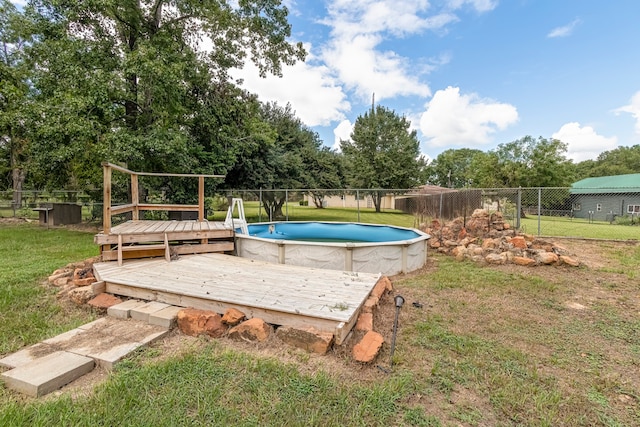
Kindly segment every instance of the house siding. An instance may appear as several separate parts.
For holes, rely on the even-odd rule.
[[[573,211],[574,217],[579,218],[589,218],[589,211],[593,212],[592,220],[607,221],[612,220],[612,214],[616,216],[622,216],[627,215],[627,209],[629,205],[640,205],[640,193],[621,193],[619,194],[578,194],[574,195],[574,204],[580,204],[582,209]],[[597,211],[597,204],[601,204],[601,210]]]

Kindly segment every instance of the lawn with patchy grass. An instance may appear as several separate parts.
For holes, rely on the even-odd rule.
[[[32,223],[12,224],[0,224],[0,337],[0,354],[7,353],[75,327],[91,318],[92,314],[69,305],[63,306],[56,299],[57,289],[42,285],[43,281],[56,269],[63,267],[67,264],[98,255],[98,248],[93,242],[93,237],[91,233],[60,229],[47,229]]]
[[[377,366],[388,367],[394,309],[391,294],[384,299],[375,319],[376,328],[385,336],[386,343],[375,365],[360,365],[352,360],[348,349],[359,336],[355,332],[344,347],[322,357],[288,347],[273,337],[264,344],[236,343],[225,338],[214,340],[190,338],[176,333],[123,361],[107,379],[79,392],[73,385],[39,400],[27,398],[0,388],[0,425],[257,425],[289,425],[530,426],[623,426],[640,425],[640,275],[628,273],[639,266],[640,245],[567,241],[562,244],[579,256],[584,252],[592,253],[588,264],[580,268],[556,267],[482,266],[431,253],[426,267],[417,273],[394,277],[395,294],[402,294],[407,301],[400,313],[393,373],[386,374]],[[32,311],[43,299],[55,309],[54,292],[40,286],[39,281],[61,264],[90,255],[81,250],[54,259],[47,247],[56,243],[61,247],[84,246],[89,237],[54,229],[47,238],[38,239],[36,230],[14,227],[12,245],[22,240],[31,240],[28,264],[14,264],[15,286],[28,285],[40,290],[22,299],[22,305]],[[1,343],[6,349],[16,328],[4,325],[20,313],[3,311]],[[51,334],[74,322],[54,314],[48,327]],[[0,249],[3,261],[11,252],[0,238]],[[2,292],[10,306],[15,294]],[[2,272],[2,280],[14,275]],[[29,329],[29,317],[21,322]],[[38,332],[24,343],[33,342]]]

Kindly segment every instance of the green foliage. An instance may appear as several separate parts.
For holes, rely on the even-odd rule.
[[[416,130],[410,131],[410,122],[404,117],[399,116],[394,111],[378,105],[375,110],[369,111],[357,118],[350,141],[341,141],[341,148],[345,158],[348,172],[347,176],[349,184],[354,188],[373,189],[381,189],[371,192],[376,211],[380,211],[382,197],[388,192],[384,190],[412,188],[420,183],[420,179],[425,162],[420,153]]]
[[[589,160],[581,162],[577,166],[577,170],[579,179],[590,177],[594,177],[616,175],[638,173],[640,170],[640,145],[635,145],[630,147],[621,146],[613,150],[603,152],[598,156],[596,160]]]
[[[476,169],[473,168],[477,163],[476,157],[484,154],[481,150],[464,148],[462,149],[448,149],[438,155],[434,161],[429,164],[427,168],[428,180],[431,184],[449,188],[460,188],[469,187],[475,185],[478,179]]]
[[[566,187],[573,183],[572,162],[566,159],[567,144],[555,139],[547,139],[540,137],[536,140],[529,135],[521,139],[505,144],[500,144],[493,153],[496,157],[498,169],[492,172],[499,176],[502,186],[510,188],[523,187]]]
[[[239,149],[238,138],[252,128],[256,101],[227,82],[229,69],[250,60],[256,64],[261,75],[268,73],[280,74],[282,65],[304,59],[305,53],[301,45],[287,42],[291,29],[287,21],[287,10],[278,0],[229,2],[216,0],[138,1],[59,2],[51,0],[36,0],[26,5],[23,13],[11,17],[12,22],[20,20],[22,36],[27,40],[25,51],[35,98],[23,120],[30,131],[31,149],[30,183],[37,187],[98,187],[101,181],[100,162],[124,163],[132,170],[175,172],[194,171],[223,174],[237,161]],[[211,40],[212,48],[206,51],[201,48],[203,35]]]
[[[225,184],[232,188],[266,189],[313,188],[336,185],[341,187],[341,163],[338,155],[323,147],[318,134],[309,129],[295,115],[290,106],[282,107],[275,104],[267,104],[261,107],[261,118],[265,126],[260,133],[249,137],[245,152],[239,154],[239,160],[229,172]],[[284,191],[276,192],[263,192],[263,202],[270,218],[275,219],[282,216],[282,207],[287,199]]]

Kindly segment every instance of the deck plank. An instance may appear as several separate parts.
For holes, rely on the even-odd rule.
[[[97,263],[93,266],[100,278],[106,283],[107,290],[124,292],[128,295],[175,304],[188,301],[188,306],[211,307],[240,307],[244,310],[265,314],[276,324],[309,323],[325,330],[342,328],[345,324],[352,325],[364,302],[375,285],[379,276],[374,274],[352,273],[275,264],[218,254],[185,255],[170,263],[160,259],[126,261],[120,268],[115,262]]]

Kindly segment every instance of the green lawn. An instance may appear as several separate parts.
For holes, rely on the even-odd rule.
[[[540,221],[540,235],[546,236],[563,237],[571,237],[620,240],[627,240],[631,239],[640,240],[640,225],[626,225],[610,224],[609,222],[595,221],[591,223],[583,219],[574,219],[561,217],[541,216]],[[530,216],[521,220],[521,227],[522,231],[528,234],[538,235],[538,218]]]
[[[11,225],[0,225],[0,328],[2,339],[0,343],[0,353],[6,353],[77,326],[91,318],[92,314],[72,307],[62,307],[56,299],[56,289],[40,285],[54,270],[64,266],[68,263],[79,261],[98,254],[98,248],[93,243],[93,234],[59,229],[46,229],[33,224]]]

